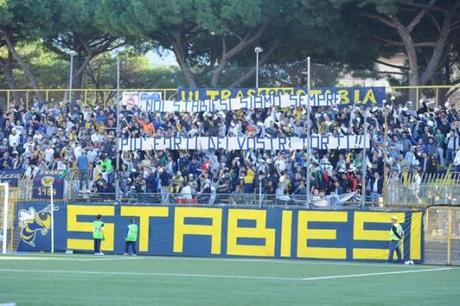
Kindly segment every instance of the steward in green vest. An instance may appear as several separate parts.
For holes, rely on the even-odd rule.
[[[101,245],[101,241],[104,240],[104,234],[103,230],[104,222],[102,221],[102,217],[101,215],[97,215],[96,219],[93,223],[93,229],[94,249],[94,254],[97,255],[104,255],[101,251],[100,249]]]
[[[396,216],[392,216],[394,217],[391,217],[392,225],[390,231],[390,236],[389,255],[388,262],[393,262],[393,256],[395,251],[396,251],[399,263],[403,262],[400,245],[403,240],[404,234],[404,232],[401,226],[398,222],[398,220]]]
[[[125,251],[124,255],[128,255],[128,254],[136,256],[136,243],[138,236],[138,226],[135,222],[134,218],[131,218],[129,224],[127,228],[127,233],[125,239],[126,243],[125,244]],[[131,247],[132,252],[128,252]]]

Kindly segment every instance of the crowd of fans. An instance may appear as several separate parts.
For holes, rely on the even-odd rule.
[[[366,195],[375,201],[382,193],[384,173],[397,180],[408,174],[419,184],[423,174],[444,173],[449,166],[460,167],[460,119],[456,111],[447,104],[441,107],[430,107],[423,101],[418,111],[408,102],[399,106],[388,104],[384,107],[362,108],[358,107],[328,108],[313,108],[311,112],[311,134],[331,135],[364,134],[365,110],[371,144],[364,161],[362,150],[313,150],[311,158],[311,195],[321,198],[327,195],[339,195],[351,192],[361,193],[363,162],[367,165]],[[27,177],[32,177],[40,169],[71,170],[77,180],[80,193],[115,193],[116,151],[116,109],[108,106],[87,107],[79,103],[44,104],[36,100],[28,111],[21,105],[14,105],[0,113],[0,170],[22,169]],[[295,195],[307,195],[306,175],[308,164],[306,150],[266,151],[220,151],[142,151],[124,152],[120,155],[118,176],[120,183],[120,191],[125,195],[136,193],[161,193],[163,202],[171,201],[171,194],[179,194],[182,199],[190,200],[204,194],[238,194],[265,193],[287,200]],[[307,117],[306,108],[257,109],[212,113],[144,113],[137,109],[122,109],[120,116],[122,137],[209,136],[305,137],[307,133]],[[386,121],[388,129],[386,140],[384,129]],[[387,168],[385,172],[385,152],[387,152]]]

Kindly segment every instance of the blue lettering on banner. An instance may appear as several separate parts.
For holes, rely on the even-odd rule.
[[[341,98],[339,107],[344,107],[352,105],[358,105],[366,107],[382,106],[382,102],[386,96],[386,91],[385,87],[324,87],[326,88],[312,89],[310,93],[311,105],[318,105],[318,99],[330,101],[335,100],[332,95],[337,95]],[[261,88],[257,89],[249,88],[209,89],[203,88],[196,89],[180,88],[178,90],[177,99],[184,100],[190,100],[192,97],[201,100],[206,100],[210,99],[214,100],[247,97],[258,95],[306,95],[306,88],[300,87],[292,87],[288,88]],[[303,98],[300,98],[297,103],[305,105],[307,104],[302,102]]]
[[[222,149],[231,151],[240,150],[257,150],[261,149],[266,150],[302,150],[306,148],[308,139],[301,137],[260,138],[258,137],[219,137],[201,136],[199,137],[167,137],[139,138],[123,139],[120,148],[122,151],[143,150],[206,150],[213,149],[211,150]],[[313,135],[310,139],[310,145],[312,149],[326,150],[333,149],[345,150],[356,149],[362,149],[364,146],[363,135],[349,135],[325,136]],[[366,139],[366,147],[369,148],[370,143],[370,139]]]
[[[188,101],[184,102],[180,101],[174,101],[173,105],[174,111],[175,112],[180,112],[181,108],[180,107],[181,103],[184,103],[186,106],[186,111],[188,108]]]
[[[174,146],[176,150],[180,150],[181,148],[182,138],[180,137],[175,137],[174,140]]]
[[[239,147],[240,150],[243,150],[243,148],[246,142],[247,138],[245,137],[239,137],[237,138]],[[241,139],[243,140],[241,143]]]
[[[285,137],[281,137],[280,139],[279,137],[279,149],[281,150],[285,150],[286,139]]]
[[[339,147],[341,147],[341,139],[345,137],[346,137],[348,136],[340,135],[336,135],[338,146]]]
[[[318,136],[311,136],[311,142],[310,146],[312,149],[319,148],[320,146],[320,137]]]
[[[216,144],[214,142],[214,137],[208,137],[208,147],[211,151],[212,150],[216,149]]]
[[[265,143],[266,142],[262,139],[258,137],[255,137],[257,144],[256,144],[258,148],[259,149],[266,150]]]
[[[321,138],[321,149],[324,150],[328,150],[329,138],[328,136],[324,136],[322,137]]]
[[[362,137],[361,135],[357,135],[355,138],[355,146],[356,148],[359,147],[362,141],[361,139]]]

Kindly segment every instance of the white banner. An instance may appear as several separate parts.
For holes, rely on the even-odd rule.
[[[307,148],[307,138],[294,137],[272,138],[243,137],[158,137],[156,138],[130,138],[121,140],[121,151],[150,150],[220,150],[259,150],[302,150]],[[362,149],[364,146],[364,135],[348,135],[344,136],[311,136],[311,148],[320,150],[339,149]],[[370,148],[369,136],[365,147]]]
[[[162,101],[162,92],[122,92],[122,105],[126,106],[129,109],[133,109],[135,106],[144,111],[147,111],[147,106],[152,105],[157,101]]]
[[[161,100],[161,93],[143,92],[136,93],[130,92],[123,92],[122,104],[131,109],[136,105],[142,112],[190,112],[194,113],[199,112],[233,111],[243,109],[256,109],[278,107],[284,108],[291,107],[304,107],[308,105],[312,107],[327,106],[335,106],[340,104],[340,95],[335,93],[328,93],[313,95],[266,95],[254,96],[243,98],[234,98],[226,100],[181,101],[165,100]]]

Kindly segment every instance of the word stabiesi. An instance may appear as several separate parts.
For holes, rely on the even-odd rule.
[[[309,105],[312,107],[327,106],[334,106],[340,104],[340,95],[335,93],[325,93],[313,95],[265,95],[240,98],[209,100],[199,100],[181,101],[161,100],[157,94],[156,99],[146,93],[140,93],[137,95],[134,93],[124,92],[123,97],[122,104],[131,109],[135,107],[139,108],[142,112],[192,112],[190,113],[205,112],[232,111],[246,109],[259,109],[277,107],[282,108],[301,107],[305,107]]]
[[[283,150],[302,150],[306,148],[308,139],[299,137],[264,138],[254,137],[158,137],[154,138],[130,138],[121,140],[121,151],[130,151],[141,150],[145,151],[156,150],[226,150],[230,151],[247,150],[272,150],[276,151]],[[369,136],[364,143],[364,135],[353,135],[321,136],[317,135],[310,138],[311,146],[312,149],[326,150],[333,149],[356,149],[369,148]]]
[[[102,243],[102,251],[119,254],[124,252],[126,229],[130,219],[134,218],[139,227],[138,249],[141,254],[167,256],[241,256],[275,258],[353,260],[364,260],[385,261],[388,257],[388,242],[392,216],[397,216],[405,233],[405,238],[402,244],[404,251],[404,258],[419,262],[423,259],[422,228],[423,211],[395,211],[391,212],[342,210],[320,211],[272,208],[262,209],[249,209],[218,207],[198,207],[158,206],[150,204],[128,205],[69,204],[57,201],[54,221],[55,231],[59,233],[55,238],[55,250],[93,251],[92,224],[96,215],[101,214],[105,223],[104,230],[105,239]],[[18,244],[18,251],[40,251],[50,249],[50,240],[47,222],[26,223],[22,222],[23,233]],[[29,216],[38,221],[49,218],[48,203],[41,202],[33,203],[18,203],[16,211],[17,216]]]

